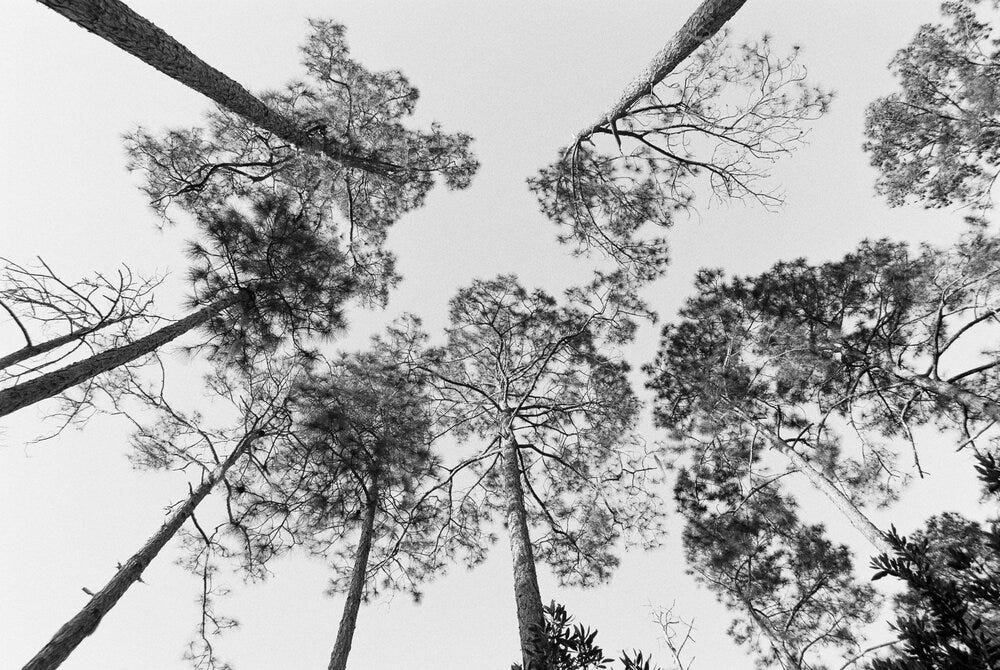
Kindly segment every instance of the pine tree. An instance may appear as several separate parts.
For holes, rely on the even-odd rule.
[[[589,585],[607,580],[616,564],[615,545],[623,537],[650,545],[656,541],[660,509],[652,487],[655,478],[643,444],[634,430],[640,406],[629,385],[626,364],[615,356],[615,347],[631,338],[634,326],[629,317],[636,312],[594,287],[570,292],[563,306],[545,292],[524,290],[513,276],[502,276],[461,289],[452,300],[446,344],[415,358],[415,365],[431,374],[446,423],[460,439],[479,437],[487,446],[451,469],[455,478],[463,471],[472,473],[471,485],[464,486],[454,513],[461,523],[479,523],[499,513],[506,522],[514,566],[514,588],[524,668],[544,668],[544,655],[533,647],[534,632],[544,627],[543,607],[536,574],[536,561],[551,566],[562,583]]]
[[[955,204],[971,206],[974,212],[990,207],[992,186],[1000,169],[1000,111],[995,98],[1000,81],[1000,56],[990,19],[977,12],[979,7],[991,4],[980,0],[946,0],[940,7],[946,22],[923,24],[909,44],[897,52],[888,66],[899,82],[899,89],[872,102],[867,110],[865,150],[870,153],[871,164],[880,171],[875,188],[893,207],[915,200],[927,207],[949,207]]]
[[[389,174],[400,167],[387,162],[380,157],[364,153],[363,149],[353,145],[350,137],[329,137],[299,123],[299,119],[283,114],[252,95],[241,85],[201,60],[176,40],[119,0],[39,0],[41,3],[183,84],[207,96],[220,106],[244,118],[250,123],[286,142],[306,150],[322,154],[343,165],[378,174]]]
[[[751,199],[771,207],[783,201],[779,192],[767,183],[769,164],[794,150],[806,132],[802,126],[826,112],[833,94],[805,82],[805,70],[798,62],[798,47],[786,56],[776,54],[768,35],[755,43],[732,47],[721,28],[742,6],[745,0],[705,0],[642,72],[626,86],[619,100],[595,122],[586,126],[560,154],[560,158],[528,180],[544,214],[559,227],[559,240],[572,246],[574,253],[600,252],[617,262],[632,283],[649,281],[663,274],[668,258],[666,240],[646,235],[647,224],[668,228],[678,215],[694,211],[694,186],[704,177],[714,197]]]
[[[198,221],[200,237],[189,245],[191,261],[188,277],[191,289],[190,314],[151,333],[0,390],[0,417],[56,395],[78,384],[152,354],[165,345],[192,330],[203,329],[207,334],[195,347],[206,349],[213,360],[236,365],[247,364],[259,350],[274,350],[284,341],[306,347],[308,337],[330,335],[343,326],[342,306],[365,282],[354,277],[337,242],[307,211],[297,210],[285,200],[274,197],[256,201],[249,216],[231,207],[204,213]]]
[[[302,48],[304,77],[263,96],[265,104],[322,137],[346,137],[353,146],[391,161],[399,167],[390,175],[380,175],[349,167],[314,152],[304,151],[222,107],[206,114],[206,127],[180,128],[154,133],[140,127],[125,137],[130,169],[141,175],[143,189],[155,210],[168,221],[176,221],[178,212],[196,216],[199,212],[251,198],[279,195],[294,199],[297,207],[322,218],[330,228],[338,228],[350,261],[373,270],[373,300],[384,301],[385,291],[395,280],[393,257],[382,247],[387,229],[404,214],[420,206],[438,178],[453,188],[467,188],[478,165],[470,150],[471,138],[464,133],[447,133],[435,122],[426,130],[412,130],[403,124],[415,111],[419,92],[400,71],[372,72],[350,57],[343,25],[315,20]]]
[[[707,450],[718,435],[744,435],[748,449],[775,452],[792,470],[804,478],[862,533],[879,552],[888,549],[884,533],[869,520],[860,506],[868,499],[883,501],[893,493],[882,484],[881,453],[872,451],[870,458],[860,462],[846,456],[830,422],[831,412],[824,400],[822,380],[796,365],[794,354],[779,330],[770,329],[760,307],[743,299],[746,293],[741,282],[724,283],[719,273],[705,271],[698,276],[696,293],[681,310],[679,322],[665,326],[656,360],[646,367],[649,387],[655,391],[654,421],[677,439],[681,452],[695,459]]]
[[[133,438],[135,464],[145,467],[160,468],[194,467],[201,473],[200,481],[183,501],[173,506],[163,523],[119,569],[103,588],[96,592],[84,607],[55,633],[52,639],[24,666],[24,670],[51,670],[60,666],[78,645],[96,630],[102,620],[132,586],[141,579],[142,573],[173,538],[186,535],[181,528],[190,523],[200,530],[194,516],[199,504],[222,483],[229,497],[233,491],[231,480],[241,481],[248,464],[254,462],[258,454],[267,454],[276,436],[284,431],[288,424],[287,394],[300,365],[293,361],[269,361],[261,358],[253,368],[235,373],[216,372],[208,383],[215,395],[230,402],[238,415],[235,425],[219,430],[209,427],[199,414],[177,410],[161,396],[138,385],[130,389],[129,396],[142,400],[147,409],[154,410],[155,423],[133,418],[136,428]]]
[[[444,569],[455,548],[444,525],[445,514],[432,487],[440,467],[433,449],[433,419],[425,374],[399,365],[398,343],[392,337],[375,340],[371,349],[318,366],[295,387],[293,405],[296,421],[270,469],[270,502],[252,501],[258,515],[270,507],[282,515],[296,542],[331,562],[337,573],[331,584],[330,593],[347,592],[343,615],[329,663],[330,670],[345,670],[361,602],[382,589],[407,590],[419,598],[419,584]],[[356,543],[347,539],[356,534]]]
[[[821,658],[833,651],[845,656],[857,653],[861,628],[874,620],[880,602],[872,588],[857,583],[853,576],[853,562],[849,550],[828,540],[823,525],[807,525],[798,518],[796,503],[781,488],[782,475],[769,475],[762,466],[760,453],[748,449],[746,434],[728,434],[717,438],[709,450],[688,466],[680,468],[675,485],[675,498],[685,523],[683,539],[690,572],[711,589],[736,616],[729,631],[736,642],[750,647],[761,666],[797,670],[822,667]]]

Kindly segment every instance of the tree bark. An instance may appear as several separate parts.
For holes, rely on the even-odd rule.
[[[50,641],[24,666],[22,670],[51,670],[58,667],[83,640],[94,632],[103,618],[141,576],[143,571],[194,512],[196,508],[235,463],[249,448],[258,435],[256,431],[246,435],[228,457],[216,467],[186,501],[169,516],[161,527],[146,542],[119,570],[116,574],[78,613],[59,629]]]
[[[235,292],[179,320],[129,344],[104,351],[56,370],[0,391],[0,418],[22,408],[52,397],[72,387],[96,376],[130,362],[155,350],[207,321],[215,315],[234,305],[243,298],[243,292]]]
[[[534,652],[537,632],[544,629],[544,614],[529,531],[522,484],[518,445],[512,433],[507,432],[502,438],[504,442],[502,450],[502,477],[506,501],[506,519],[512,554],[515,599],[524,670],[545,670],[543,661]]]
[[[885,535],[850,499],[827,478],[825,474],[814,466],[778,435],[759,421],[751,420],[772,446],[789,460],[796,470],[803,474],[817,490],[824,494],[847,519],[880,552],[892,554],[893,550]]]
[[[81,328],[61,336],[56,337],[40,343],[27,345],[0,358],[0,371],[34,357],[48,352],[63,346],[71,342],[82,339],[88,335],[115,324],[123,321],[125,319],[119,318],[102,322],[94,326]]]
[[[374,523],[378,505],[378,481],[373,480],[369,494],[366,512],[362,527],[357,553],[352,570],[351,579],[346,601],[335,644],[327,670],[345,670],[346,668],[366,580],[367,567],[373,539]]]
[[[340,164],[378,174],[387,174],[393,166],[372,157],[361,156],[347,149],[338,141],[313,135],[301,128],[292,120],[273,110],[231,78],[207,64],[171,36],[118,0],[37,0],[44,5],[165,74],[278,137],[307,151],[324,154]]]
[[[583,141],[604,127],[627,115],[629,109],[638,101],[651,93],[655,85],[674,70],[702,44],[718,32],[727,21],[745,4],[746,0],[704,0],[679,30],[656,55],[640,74],[627,85],[617,102],[599,119],[585,128],[577,135],[575,143]]]
[[[892,370],[891,375],[899,380],[913,385],[924,390],[963,405],[990,418],[991,420],[1000,422],[1000,404],[989,399],[971,392],[951,382],[931,378],[927,376],[908,373],[898,370]]]

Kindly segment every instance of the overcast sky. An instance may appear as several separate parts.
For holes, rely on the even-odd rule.
[[[423,209],[406,216],[389,234],[404,279],[384,313],[351,313],[352,330],[338,345],[351,350],[388,320],[407,310],[421,315],[433,333],[442,326],[449,297],[473,278],[515,272],[526,285],[557,290],[587,278],[588,266],[561,248],[524,182],[616,97],[619,90],[671,36],[697,4],[694,0],[609,2],[412,1],[353,2],[217,0],[210,2],[131,0],[130,5],[210,63],[254,91],[279,86],[300,72],[297,47],[306,33],[306,17],[329,17],[345,24],[353,57],[372,69],[400,68],[422,92],[415,124],[438,120],[448,129],[471,133],[482,168],[467,191],[434,190]],[[125,164],[120,135],[140,124],[153,130],[199,123],[208,101],[33,1],[6,2],[0,29],[0,197],[0,256],[27,263],[37,255],[70,277],[124,263],[144,272],[175,271],[157,300],[162,312],[180,313],[183,228],[160,231]],[[730,24],[735,40],[772,33],[780,45],[800,44],[813,80],[838,91],[830,114],[815,125],[807,146],[773,170],[788,202],[777,214],[747,204],[716,205],[670,230],[673,262],[668,274],[645,293],[666,319],[687,295],[696,269],[715,265],[737,273],[759,272],[780,258],[838,258],[867,236],[947,243],[959,233],[959,213],[911,208],[889,210],[872,193],[873,174],[861,149],[864,106],[893,86],[885,65],[922,23],[938,18],[934,0],[860,1],[750,0]],[[87,599],[80,587],[97,590],[160,524],[164,507],[187,494],[183,475],[132,471],[127,459],[128,425],[113,418],[96,418],[84,431],[29,445],[45,404],[0,422],[0,668],[21,667]],[[405,595],[383,597],[362,609],[350,662],[352,668],[506,669],[518,656],[508,548],[503,537],[487,562],[470,572],[459,566],[425,588],[425,600],[416,606]],[[556,598],[588,625],[599,629],[604,649],[644,648],[665,661],[650,609],[676,602],[679,614],[696,620],[695,669],[751,670],[753,662],[724,635],[730,616],[685,573],[676,519],[663,548],[652,553],[628,552],[611,583],[591,590],[563,589],[541,568],[542,599]],[[219,642],[220,654],[239,670],[326,667],[344,601],[324,595],[327,573],[321,562],[291,558],[278,562],[268,583],[244,586],[236,576],[222,608],[244,624]],[[181,653],[196,623],[198,582],[173,563],[179,552],[171,545],[63,667],[70,670],[181,669]],[[977,498],[970,465],[944,446],[923,453],[931,479],[913,484],[897,508],[873,513],[875,522],[910,530],[935,511],[973,509]],[[828,522],[832,537],[864,551],[852,528],[808,505],[803,515]],[[637,367],[652,357],[658,329],[649,325],[628,353]],[[170,379],[170,390],[190,399],[200,390],[180,371]],[[0,352],[20,346],[17,330],[0,319]],[[180,354],[168,357],[180,369]]]

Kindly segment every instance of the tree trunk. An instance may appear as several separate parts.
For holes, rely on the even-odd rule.
[[[868,519],[864,513],[818,469],[814,466],[778,435],[759,421],[751,420],[754,426],[762,432],[772,446],[789,460],[796,470],[804,475],[816,489],[823,493],[848,520],[880,552],[892,554],[893,550],[884,533]]]
[[[196,508],[235,463],[249,448],[258,435],[255,431],[245,436],[225,461],[216,467],[186,501],[169,516],[164,523],[128,561],[121,567],[117,573],[76,615],[60,628],[51,640],[24,666],[22,670],[51,670],[58,667],[81,642],[95,631],[102,619],[141,576],[143,571],[181,527],[192,515]]]
[[[543,661],[534,652],[535,644],[542,641],[536,639],[537,632],[544,629],[544,612],[537,577],[524,500],[524,492],[521,482],[521,472],[518,447],[514,435],[508,432],[502,438],[504,442],[502,450],[502,477],[506,500],[506,518],[513,562],[514,590],[524,670],[545,670]]]
[[[82,339],[88,335],[115,324],[122,322],[123,317],[102,322],[94,326],[81,328],[67,334],[53,338],[39,344],[30,344],[0,358],[0,371],[34,357],[56,349],[74,341]]]
[[[891,375],[901,381],[911,384],[931,393],[963,405],[990,418],[994,421],[1000,422],[1000,404],[994,401],[971,392],[951,382],[931,378],[927,376],[907,373],[899,370],[892,370]]]
[[[581,142],[602,128],[627,115],[629,109],[638,101],[652,92],[654,86],[674,70],[702,44],[718,32],[727,21],[745,4],[746,0],[704,0],[679,30],[656,55],[641,73],[626,86],[619,99],[604,115],[577,135],[576,142]]]
[[[43,4],[89,31],[108,41],[186,86],[205,95],[215,102],[286,141],[308,151],[324,154],[340,164],[378,174],[386,174],[393,167],[374,158],[359,156],[334,140],[320,138],[305,131],[288,118],[271,109],[234,80],[207,64],[160,28],[135,12],[120,0],[38,0]]]
[[[328,668],[330,670],[345,670],[351,647],[361,601],[366,581],[366,573],[373,537],[374,522],[378,506],[378,497],[377,480],[373,480],[369,494],[366,512],[362,527],[357,553],[353,567],[349,589],[335,644]]]
[[[234,305],[243,297],[241,292],[236,292],[209,305],[168,326],[162,328],[129,344],[98,353],[85,359],[0,391],[0,418],[17,410],[57,395],[76,385],[134,360],[155,350],[207,321],[215,315]]]

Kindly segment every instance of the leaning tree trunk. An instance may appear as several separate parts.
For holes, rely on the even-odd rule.
[[[300,128],[294,121],[270,108],[235,81],[206,63],[161,29],[118,0],[37,0],[58,13],[188,87],[205,95],[215,102],[284,140],[305,150],[323,154],[343,165],[379,174],[386,174],[393,167],[374,158],[359,156],[335,140],[317,137]]]
[[[181,506],[168,516],[165,522],[119,570],[115,576],[72,618],[60,628],[49,642],[24,666],[22,670],[51,670],[58,667],[81,642],[95,631],[102,619],[114,606],[134,583],[139,580],[143,571],[181,527],[193,514],[196,508],[235,463],[249,448],[258,434],[252,431],[244,437],[230,455],[208,475],[202,483]]]
[[[374,524],[378,506],[377,480],[373,480],[368,496],[367,508],[361,531],[357,553],[352,570],[351,580],[337,637],[328,668],[330,670],[345,670],[350,651],[366,580],[367,567],[373,538]]]
[[[596,121],[585,128],[577,135],[576,143],[580,142],[626,115],[635,102],[652,93],[654,86],[674,70],[702,44],[716,34],[729,19],[745,4],[746,0],[704,0],[679,30],[656,55],[641,73],[627,85],[617,102]]]
[[[908,373],[898,370],[894,370],[890,373],[894,378],[917,387],[930,393],[965,406],[995,421],[1000,422],[1000,404],[990,399],[971,392],[953,383],[938,379],[933,379],[928,376]]]
[[[29,359],[54,350],[72,342],[80,340],[93,333],[123,321],[123,317],[118,319],[107,320],[93,326],[81,328],[67,334],[53,338],[38,344],[29,344],[0,358],[0,371]]]
[[[804,475],[816,489],[823,493],[848,520],[878,551],[891,554],[893,550],[884,533],[820,470],[807,460],[776,433],[759,421],[751,420],[751,423],[762,432],[770,444],[787,458],[797,471]]]
[[[243,297],[240,291],[220,299],[174,323],[126,345],[108,350],[0,391],[0,418],[17,410],[57,395],[74,386],[150,353],[196,327],[203,324],[216,315],[240,301]]]
[[[537,645],[546,641],[537,639],[538,633],[544,630],[544,612],[537,577],[524,500],[524,490],[521,483],[521,472],[518,447],[514,436],[508,432],[503,438],[502,459],[502,478],[506,500],[506,518],[513,562],[514,590],[524,670],[544,670],[544,661],[538,658]]]

